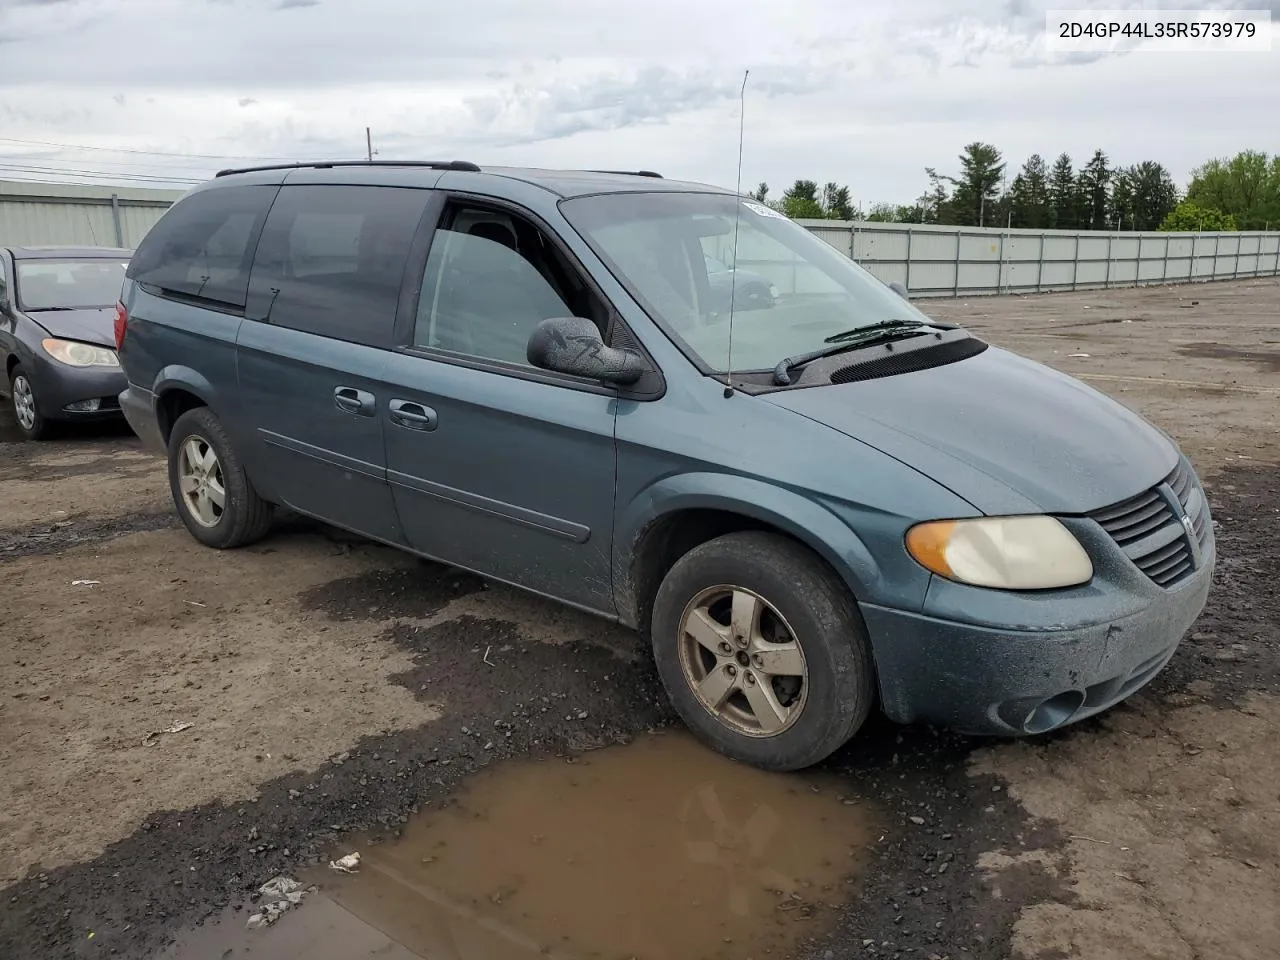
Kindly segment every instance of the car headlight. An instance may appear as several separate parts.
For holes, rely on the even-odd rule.
[[[81,342],[49,338],[42,341],[43,349],[53,358],[68,365],[78,367],[118,367],[119,363],[116,353],[110,349]]]
[[[906,535],[906,546],[913,558],[930,571],[946,578],[971,585],[1004,589],[1045,589],[1072,586],[1087,582],[1093,575],[1092,563],[1077,539],[1057,519],[1046,516],[1015,516],[926,522],[912,527]]]

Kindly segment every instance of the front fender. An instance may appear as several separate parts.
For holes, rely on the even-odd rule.
[[[9,385],[7,375],[8,357],[12,356],[30,372],[35,366],[36,356],[35,348],[31,344],[38,344],[42,337],[48,336],[47,331],[30,321],[19,320],[15,325],[12,345],[2,358],[6,364],[6,369],[0,370],[0,374],[5,374],[3,388],[7,392]]]
[[[683,510],[704,509],[724,511],[762,522],[789,534],[821,555],[859,599],[885,594],[884,576],[870,550],[842,519],[818,501],[772,483],[746,477],[721,473],[697,472],[669,476],[650,485],[618,512],[615,522],[614,549],[615,593],[620,613],[637,609],[635,566],[637,544],[648,529],[660,519]]]

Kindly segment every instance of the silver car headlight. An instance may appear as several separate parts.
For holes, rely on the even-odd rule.
[[[107,348],[76,341],[49,338],[42,341],[42,346],[46,353],[55,359],[67,365],[78,367],[119,367],[119,361],[115,352]]]
[[[934,521],[918,524],[908,531],[905,544],[911,556],[928,570],[948,579],[976,586],[1015,590],[1061,588],[1089,582],[1094,572],[1090,558],[1073,534],[1057,519],[1045,515]]]

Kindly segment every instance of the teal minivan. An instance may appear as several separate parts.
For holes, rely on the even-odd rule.
[[[852,738],[875,706],[893,719],[1006,736],[1041,734],[1105,710],[1144,686],[1168,661],[1205,604],[1216,555],[1212,519],[1195,471],[1168,436],[1094,389],[929,316],[798,224],[736,192],[636,173],[489,168],[453,161],[302,164],[227,172],[183,196],[141,243],[130,263],[116,320],[116,346],[129,383],[119,401],[133,428],[167,456],[175,508],[196,540],[221,549],[264,537],[276,505],[620,622],[645,634],[675,709],[698,737],[729,756],[769,769],[796,769],[819,761]]]

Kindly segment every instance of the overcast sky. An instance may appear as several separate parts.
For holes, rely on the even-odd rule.
[[[111,171],[119,175],[203,178],[222,166],[262,159],[360,158],[368,125],[380,158],[461,158],[487,163],[654,169],[671,176],[732,186],[736,177],[739,87],[748,67],[743,188],[766,180],[777,194],[796,177],[847,183],[858,203],[910,201],[926,188],[925,165],[952,173],[963,144],[984,139],[1002,149],[1012,172],[1034,151],[1051,159],[1066,150],[1079,164],[1098,146],[1120,165],[1153,158],[1168,165],[1181,185],[1202,160],[1248,148],[1280,153],[1280,0],[1203,0],[1159,6],[1272,9],[1273,50],[1268,53],[1051,54],[1044,47],[1046,7],[1156,8],[1156,2],[1003,0],[474,0],[0,0],[0,177],[45,177],[44,171]]]

